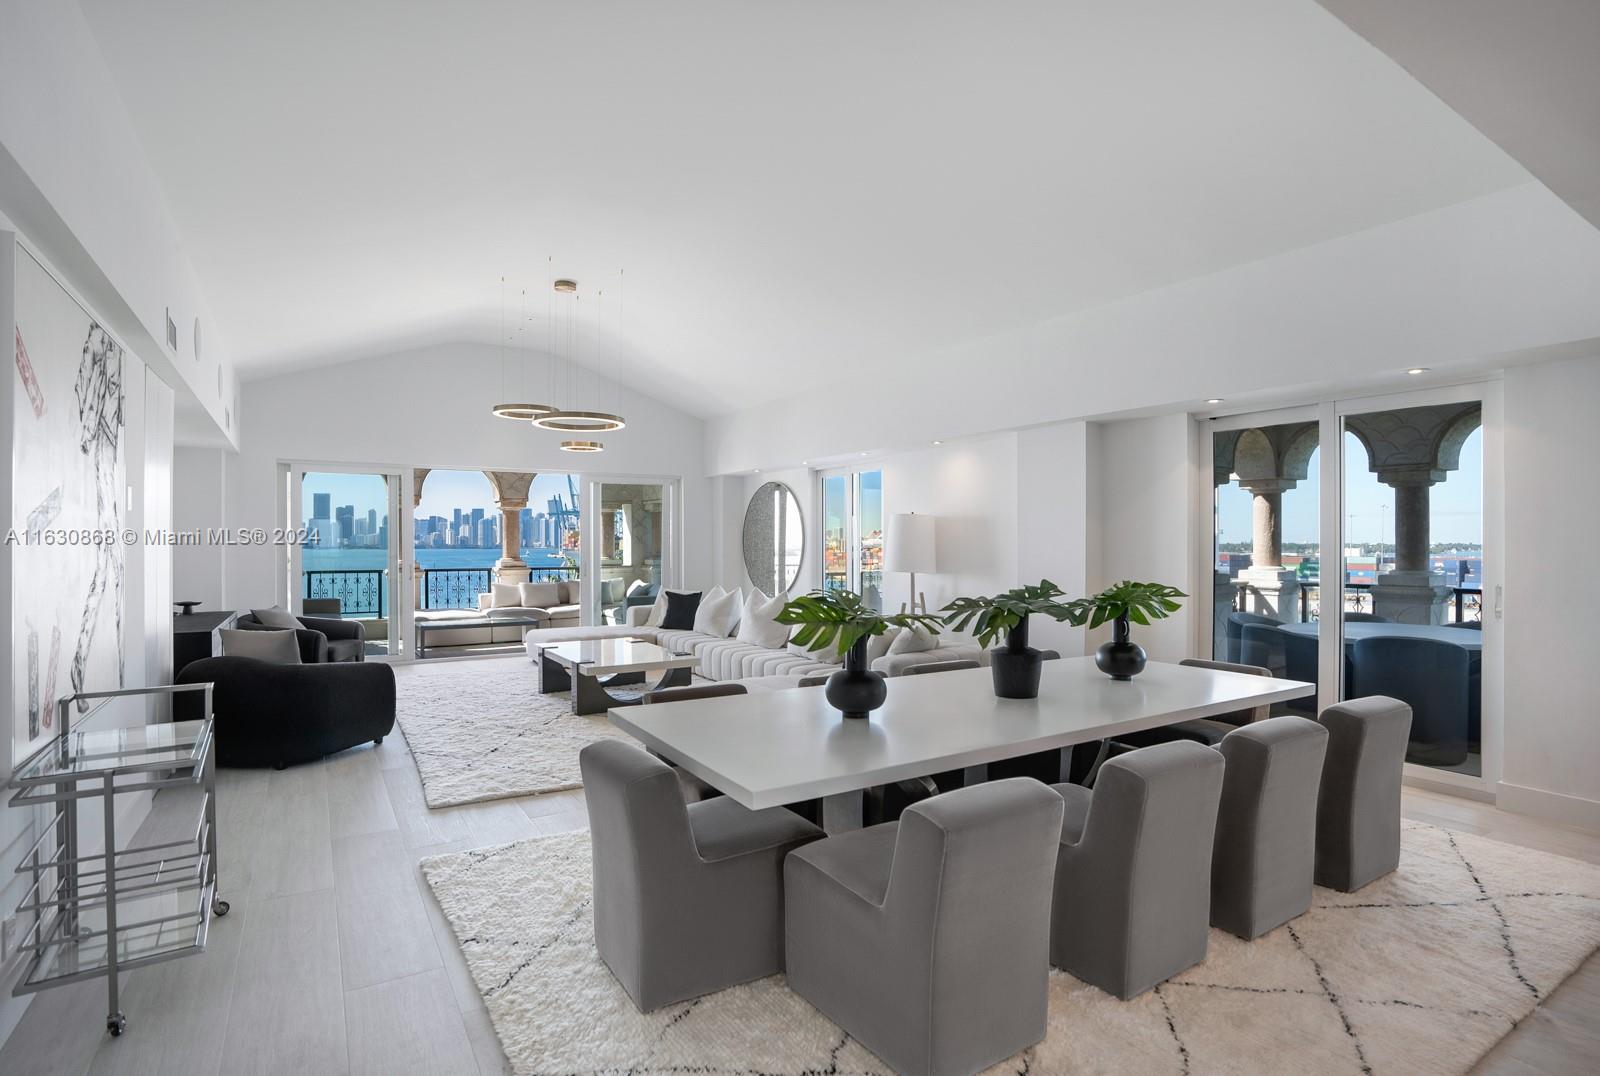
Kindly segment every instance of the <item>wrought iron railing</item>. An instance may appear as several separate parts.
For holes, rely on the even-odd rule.
[[[384,569],[308,570],[304,572],[304,597],[310,599],[339,599],[341,607],[341,615],[345,617],[374,617],[381,620],[385,615],[387,586]]]
[[[421,584],[418,591],[419,609],[478,609],[478,595],[489,591],[495,570],[491,567],[421,568]],[[578,568],[566,566],[542,566],[530,568],[530,579],[537,582],[544,581],[577,580]]]
[[[325,569],[304,571],[303,597],[310,599],[339,599],[343,617],[368,617],[382,619],[388,611],[387,581],[383,569]],[[489,591],[494,572],[490,567],[422,569],[418,598],[421,609],[478,609],[478,595]],[[578,569],[566,566],[531,568],[529,577],[534,581],[577,580]]]

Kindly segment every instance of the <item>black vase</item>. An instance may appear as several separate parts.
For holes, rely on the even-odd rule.
[[[1097,667],[1115,680],[1127,681],[1144,670],[1147,660],[1144,648],[1130,641],[1130,626],[1127,616],[1122,616],[1113,621],[1113,640],[1099,646],[1095,656]]]
[[[845,718],[866,719],[871,711],[881,706],[886,699],[887,689],[883,674],[869,670],[867,659],[867,636],[862,636],[847,651],[843,668],[829,677],[825,685],[825,696],[830,704],[840,711]]]
[[[995,695],[1000,698],[1029,699],[1038,697],[1043,658],[1038,650],[1028,645],[1028,617],[1024,616],[1020,623],[1008,631],[1006,647],[993,649],[990,653],[991,669]]]

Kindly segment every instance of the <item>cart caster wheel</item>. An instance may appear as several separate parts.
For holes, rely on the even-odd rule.
[[[212,909],[213,914],[218,917],[225,917],[231,909],[230,903],[225,900],[218,899],[213,902]]]
[[[123,1013],[119,1012],[107,1018],[107,1029],[113,1037],[120,1037],[125,1031],[127,1024],[126,1016]]]

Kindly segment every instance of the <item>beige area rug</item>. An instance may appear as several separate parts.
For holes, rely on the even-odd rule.
[[[1140,998],[1124,1003],[1059,971],[1050,976],[1049,1033],[1043,1042],[990,1071],[997,1073],[1203,1074],[1208,1073],[1464,1073],[1600,944],[1600,867],[1407,821],[1400,871],[1352,895],[1317,889],[1311,912],[1252,943],[1213,930],[1207,962]],[[887,1074],[882,1063],[774,977],[641,1016],[601,962],[593,947],[588,833],[582,831],[427,859],[421,865],[454,931],[508,1058],[519,1076],[554,1074]]]
[[[539,694],[539,668],[521,654],[506,658],[428,661],[396,666],[397,717],[421,777],[427,806],[434,808],[582,787],[577,755],[585,745],[605,737],[626,737],[602,714],[579,716],[572,714],[569,693]]]

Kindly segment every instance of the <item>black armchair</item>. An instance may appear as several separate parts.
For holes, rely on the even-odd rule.
[[[296,632],[302,664],[319,664],[331,662],[363,662],[365,655],[365,630],[359,622],[339,619],[301,616],[296,618],[302,626]],[[263,624],[251,613],[243,613],[237,620],[237,628],[244,630],[282,630]]]
[[[368,741],[378,742],[393,729],[396,710],[396,685],[392,667],[382,663],[275,664],[251,658],[222,656],[202,659],[185,666],[176,677],[179,684],[212,683],[218,764],[230,766],[272,766],[280,769],[292,763],[311,761]],[[203,702],[182,692],[173,702],[176,720],[199,718]]]

